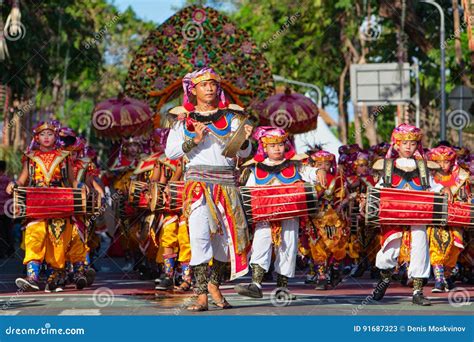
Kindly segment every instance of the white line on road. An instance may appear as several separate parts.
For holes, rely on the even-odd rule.
[[[0,310],[0,316],[14,316],[19,314],[20,312],[20,310]]]
[[[65,309],[58,314],[58,316],[97,316],[101,315],[100,310],[101,309]]]

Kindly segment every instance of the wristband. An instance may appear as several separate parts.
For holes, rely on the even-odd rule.
[[[193,148],[197,146],[193,139],[189,139],[184,142],[183,141],[182,148],[183,152],[186,153],[190,152]]]

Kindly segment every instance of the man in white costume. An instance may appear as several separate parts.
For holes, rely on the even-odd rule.
[[[244,125],[245,140],[236,157],[248,157],[251,151],[251,146],[248,140],[252,132],[253,127],[245,123],[245,116],[241,107],[227,103],[222,89],[220,85],[221,79],[211,68],[205,68],[186,75],[183,80],[184,96],[184,106],[171,109],[170,113],[177,115],[177,120],[172,127],[168,137],[165,153],[169,159],[178,159],[185,155],[189,161],[186,167],[183,212],[188,222],[191,248],[191,264],[196,280],[195,290],[198,296],[197,302],[187,308],[191,311],[208,311],[208,292],[212,296],[215,304],[224,310],[231,307],[222,295],[219,288],[227,262],[231,261],[231,280],[248,272],[246,257],[246,249],[249,243],[248,229],[237,188],[237,176],[235,168],[235,158],[228,158],[222,155],[225,145],[241,125]],[[212,259],[211,275],[208,278],[208,266]]]

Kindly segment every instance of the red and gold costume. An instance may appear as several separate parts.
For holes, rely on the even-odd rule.
[[[348,246],[348,256],[354,260],[357,264],[357,269],[354,271],[353,276],[362,276],[364,270],[367,268],[368,264],[373,265],[375,262],[375,256],[380,246],[380,236],[376,230],[372,229],[367,229],[365,225],[365,219],[361,217],[359,204],[362,198],[366,193],[368,189],[376,185],[377,181],[375,177],[368,173],[369,165],[369,156],[365,153],[359,151],[350,165],[351,174],[346,177],[348,191],[350,192],[351,212],[351,234]]]
[[[430,270],[426,224],[419,225],[381,226],[382,240],[381,247],[376,257],[376,265],[380,270],[381,278],[373,293],[374,300],[381,300],[384,296],[390,282],[392,273],[395,267],[409,260],[408,277],[413,279],[413,303],[419,305],[430,305],[430,301],[423,295],[423,279],[427,279],[430,274]],[[392,143],[384,160],[378,160],[373,166],[374,170],[382,172],[382,176],[376,187],[390,188],[420,191],[425,190],[438,191],[442,188],[436,185],[430,176],[429,169],[438,167],[435,163],[425,160],[421,143],[422,133],[419,128],[406,124],[401,124],[392,131]]]
[[[450,289],[453,285],[450,279],[451,270],[455,266],[459,256],[464,248],[463,235],[462,227],[429,227],[428,230],[430,254],[430,260],[435,277],[435,286],[432,292],[439,292]],[[434,174],[434,181],[437,183],[450,190],[454,201],[466,202],[470,196],[469,172],[459,166],[456,161],[456,151],[450,147],[440,146],[430,150],[428,156],[431,161],[438,162],[449,162],[450,165],[448,174],[443,174],[441,170]]]
[[[46,291],[52,291],[56,289],[58,280],[65,267],[66,259],[66,248],[73,235],[73,224],[70,218],[55,218],[53,219],[34,219],[26,223],[24,235],[25,258],[23,262],[27,267],[27,279],[18,278],[16,282],[17,286],[31,290],[38,290],[39,271],[42,263],[47,262],[49,273]],[[35,187],[72,187],[69,170],[70,165],[69,152],[56,147],[44,152],[41,147],[25,154],[24,164],[28,171],[28,186]],[[54,132],[57,139],[58,127],[52,123],[48,122],[39,124],[34,131],[35,141],[38,145],[38,135],[45,130],[50,130]],[[83,255],[78,251],[74,250],[71,254],[72,258],[80,259]]]
[[[181,209],[177,210],[173,210],[163,209],[159,214],[159,216],[152,232],[154,236],[154,242],[159,248],[156,254],[156,263],[163,263],[163,276],[156,281],[156,290],[166,290],[173,289],[176,267],[176,260],[180,263],[183,283],[181,289],[185,290],[190,289],[192,280],[191,271],[189,264],[191,257],[191,252],[188,228]],[[159,182],[163,188],[171,181],[182,181],[183,159],[171,160],[163,155],[158,161],[160,169],[160,177]],[[166,187],[167,196],[176,196],[181,194],[171,194]]]
[[[272,264],[277,275],[277,288],[288,288],[288,278],[295,277],[295,272],[298,247],[298,239],[300,226],[306,222],[308,212],[289,209],[287,214],[284,208],[275,206],[278,202],[270,199],[276,197],[283,198],[288,208],[301,199],[295,199],[302,183],[316,183],[318,170],[301,162],[309,156],[305,154],[297,155],[287,133],[283,129],[266,126],[262,126],[255,129],[254,137],[259,143],[258,151],[254,158],[243,164],[248,169],[249,176],[245,183],[247,187],[253,188],[252,197],[258,197],[258,187],[266,187],[265,191],[269,191],[268,214],[264,213],[265,220],[255,222],[250,263],[252,270],[252,284],[246,285],[237,285],[235,289],[241,295],[260,298],[263,296],[261,289],[264,274],[269,271]],[[269,145],[285,147],[280,159],[272,159],[267,151]],[[279,187],[290,189],[285,197],[279,192]],[[247,206],[260,207],[260,204],[244,204]],[[316,201],[307,205],[317,207]],[[272,263],[272,254],[276,257]],[[308,199],[305,194],[304,201]],[[243,187],[241,191],[245,191]]]
[[[132,267],[131,262],[140,259],[139,245],[137,240],[133,236],[132,231],[133,223],[137,223],[139,214],[136,209],[131,206],[127,199],[129,191],[130,183],[133,177],[133,173],[138,164],[142,150],[142,144],[135,138],[130,138],[123,141],[120,150],[118,157],[114,161],[109,169],[113,174],[111,182],[112,187],[119,196],[118,206],[116,209],[119,222],[119,229],[115,234],[114,242],[111,247],[118,243],[125,254],[125,258],[130,262],[125,268],[127,270]],[[132,145],[137,148],[132,154]]]
[[[90,287],[95,277],[95,271],[89,266],[90,262],[89,258],[90,248],[90,244],[96,245],[98,237],[94,234],[95,220],[88,219],[96,213],[89,212],[88,215],[73,216],[74,228],[72,238],[68,245],[67,255],[68,259],[72,266],[76,288],[81,289],[86,285]],[[73,158],[73,172],[74,178],[77,183],[81,187],[85,185],[89,187],[89,192],[96,192],[94,184],[96,184],[94,178],[99,176],[99,171],[96,167],[91,158],[87,156],[83,156],[85,147],[85,141],[68,128],[63,128],[60,133],[60,136],[64,136],[63,140],[66,144],[66,149],[71,152]],[[103,190],[100,189],[101,193],[95,196],[103,195]]]
[[[316,188],[320,194],[321,207],[320,212],[316,217],[309,220],[312,227],[308,228],[311,253],[318,276],[318,282],[317,289],[327,289],[328,281],[328,268],[331,267],[331,272],[330,281],[334,287],[340,280],[340,262],[345,258],[350,235],[348,221],[346,215],[342,213],[342,207],[347,201],[347,192],[345,178],[341,171],[337,171],[335,157],[336,156],[326,151],[319,151],[310,156],[311,160],[316,166],[321,162],[327,162],[331,163],[331,169],[326,175],[326,185],[318,184]]]

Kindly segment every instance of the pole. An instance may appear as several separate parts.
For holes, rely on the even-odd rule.
[[[440,140],[446,140],[446,104],[445,85],[446,81],[445,64],[445,21],[444,14],[443,10],[439,4],[432,0],[421,0],[421,2],[426,3],[432,5],[438,9],[440,16],[440,39],[441,61],[441,71],[440,69],[441,77],[441,106],[440,129]]]
[[[415,124],[417,128],[420,128],[420,88],[419,71],[418,60],[417,63],[413,66],[414,69],[416,84],[415,105],[416,107],[416,122]]]

